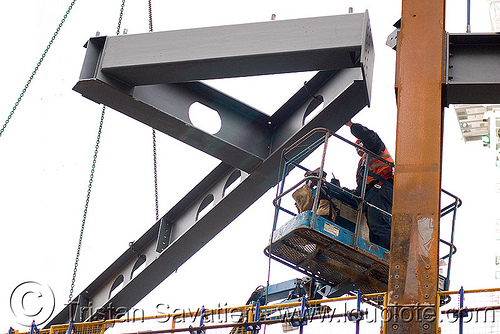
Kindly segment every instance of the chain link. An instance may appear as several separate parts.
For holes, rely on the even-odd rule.
[[[11,119],[24,96],[38,70],[46,56],[49,50],[62,27],[73,7],[76,1],[77,0],[73,0],[70,4],[64,15],[57,28],[41,56],[33,71],[13,107],[2,127],[0,130],[0,137],[1,137]]]
[[[154,174],[154,178],[155,198],[155,205],[156,221],[160,220],[159,219],[159,211],[158,190],[158,186],[157,167],[157,163],[156,142],[156,132],[153,128],[152,132],[153,144],[153,156]]]
[[[158,189],[158,185],[157,168],[157,164],[156,141],[156,133],[155,129],[152,129],[153,152],[154,177],[154,181],[155,201],[155,205],[156,221],[160,220],[159,219],[159,212]],[[148,0],[148,4],[149,24],[149,32],[153,32],[153,26],[152,5],[152,1]]]
[[[85,225],[88,209],[92,187],[95,170],[100,141],[104,119],[106,107],[103,105],[102,109],[100,122],[94,153],[87,193],[82,222],[79,238],[75,262],[69,296],[68,303],[72,303],[71,302],[73,295],[74,288],[76,277],[83,236]]]
[[[149,21],[149,32],[153,32],[153,27],[152,10],[152,1],[150,0],[148,0],[148,5]]]
[[[119,35],[120,33],[121,26],[124,10],[125,4],[125,0],[122,0],[119,16],[117,26],[116,35]]]
[[[105,114],[106,106],[102,106],[101,116],[96,142],[93,159],[87,193],[82,222],[79,238],[72,279],[68,301],[68,305],[72,302],[73,295],[77,272],[78,267],[81,248],[88,209],[90,198],[93,181],[97,159],[102,130]],[[125,4],[125,0],[122,0],[118,22],[117,27],[116,34],[119,35],[124,11]]]

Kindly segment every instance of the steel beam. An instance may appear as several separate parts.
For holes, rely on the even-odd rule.
[[[131,35],[113,36],[107,37],[100,65],[100,69],[104,74],[134,86],[163,83],[174,83],[208,79],[236,77],[276,73],[339,69],[359,66],[364,56],[370,58],[364,45],[371,37],[366,13],[254,23]]]
[[[98,103],[104,104],[156,129],[210,154],[231,165],[248,171],[261,163],[268,154],[268,141],[272,132],[269,123],[269,117],[235,99],[199,82],[172,84],[161,84],[141,86],[131,86],[101,73],[98,64],[102,61],[103,47],[106,41],[106,37],[98,37],[90,40],[87,44],[87,53],[79,81],[74,88],[84,96]],[[198,102],[217,111],[221,119],[223,125],[221,129],[216,135],[212,135],[192,125],[189,115],[189,108],[194,102]]]
[[[388,293],[388,333],[436,333],[437,326],[436,319],[437,311],[438,261],[441,175],[442,132],[443,105],[442,90],[445,72],[445,35],[444,26],[445,0],[427,1],[403,0],[401,27],[398,38],[397,96],[398,112],[392,229],[391,252]]]
[[[139,36],[121,36],[117,39],[105,37],[92,38],[87,45],[87,52],[80,79],[74,88],[86,97],[115,109],[222,160],[221,164],[167,213],[74,300],[73,305],[66,306],[48,325],[67,322],[72,318],[82,321],[94,317],[122,314],[138,302],[194,254],[242,212],[277,182],[282,150],[314,128],[325,127],[335,131],[369,103],[374,52],[367,13],[346,16],[287,21],[192,30],[177,32],[147,34]],[[270,117],[206,85],[191,80],[247,75],[301,71],[313,69],[321,70]],[[195,100],[217,111],[222,119],[222,128],[217,134],[208,134],[194,127],[189,119],[188,108]],[[310,120],[305,119],[321,101],[324,108]],[[136,270],[142,263],[145,268],[141,271]],[[165,43],[166,38],[174,44]]]
[[[73,301],[76,306],[81,299],[94,306],[87,313],[77,314],[78,319],[85,320],[90,316],[98,316],[109,311],[108,305],[112,305],[114,311],[122,314],[132,307],[207,243],[211,239],[277,182],[279,166],[282,151],[315,127],[326,127],[335,131],[368,104],[367,89],[362,72],[358,67],[320,74],[328,78],[323,84],[314,91],[314,97],[303,87],[274,115],[283,122],[275,129],[269,156],[249,174],[223,162],[143,235],[134,245],[134,250],[129,249],[92,283]],[[304,125],[304,117],[317,98],[321,98],[325,104],[323,110]],[[67,322],[74,307],[67,305],[48,325]],[[133,274],[141,255],[146,257],[145,268],[135,276]],[[110,290],[123,278],[123,287],[113,297]],[[233,181],[238,185],[228,194],[226,190]],[[202,218],[198,215],[206,206],[209,210]]]
[[[446,33],[446,72],[443,90],[444,105],[447,106],[451,104],[496,104],[500,103],[500,60],[500,35],[497,33],[476,33],[456,34]],[[400,29],[400,20],[395,24],[396,30],[388,36],[386,44],[396,50],[398,37]],[[396,90],[397,92],[398,83],[396,83]]]
[[[119,111],[139,121],[207,153],[229,164],[246,171],[250,171],[264,160],[269,152],[269,139],[272,135],[272,129],[270,125],[270,118],[249,106],[208,86],[198,82],[174,84],[161,84],[135,87],[129,92],[112,83],[96,80],[80,81],[75,88],[81,91],[82,95]],[[195,101],[218,112],[223,126],[220,131],[213,135],[194,126],[189,117],[189,108]]]
[[[472,34],[448,34],[448,74],[446,78],[446,105],[453,104],[496,104],[500,103],[500,34]]]
[[[87,44],[87,52],[79,80],[74,89],[93,101],[104,104],[207,153],[235,167],[250,172],[267,157],[274,133],[286,116],[268,116],[249,106],[202,83],[192,80],[316,70],[329,71],[345,68],[360,68],[367,85],[371,84],[374,56],[368,13],[249,24],[133,35],[91,38]],[[222,126],[219,132],[213,135],[195,127],[189,117],[189,108],[196,101],[218,112]],[[312,79],[307,85],[310,93],[325,82],[325,75],[321,74]],[[366,92],[368,100],[371,89],[368,85]]]

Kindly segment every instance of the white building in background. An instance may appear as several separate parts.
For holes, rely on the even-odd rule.
[[[476,104],[474,105],[455,105],[454,107],[459,123],[463,139],[466,142],[477,141],[482,140],[484,148],[491,150],[491,161],[496,167],[494,171],[493,179],[495,183],[495,203],[500,203],[500,105],[482,105]],[[495,274],[495,279],[500,280],[500,206],[495,206],[495,248],[494,252]],[[500,1],[495,1],[491,1],[492,5],[496,2],[497,7],[500,3]]]
[[[492,29],[494,31],[500,31],[500,0],[487,0],[488,2],[491,21]]]

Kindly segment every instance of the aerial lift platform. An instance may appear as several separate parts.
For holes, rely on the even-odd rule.
[[[273,259],[319,281],[332,286],[332,296],[338,296],[357,290],[364,294],[383,292],[387,291],[390,256],[391,251],[368,241],[368,229],[363,208],[370,206],[389,216],[392,213],[386,212],[370,203],[365,199],[365,188],[361,192],[361,196],[357,196],[334,181],[330,182],[317,176],[307,176],[294,185],[284,190],[285,180],[292,166],[307,171],[309,170],[299,163],[303,156],[323,145],[323,155],[319,175],[322,175],[329,137],[333,136],[366,152],[369,159],[378,159],[393,167],[392,163],[332,132],[326,129],[314,129],[284,152],[282,177],[279,185],[278,194],[274,202],[276,208],[272,235],[270,244],[264,252]],[[282,206],[281,201],[284,196],[288,196],[308,181],[317,182],[317,186],[313,191],[315,198],[312,210],[297,214]],[[444,190],[442,191],[455,200],[441,210],[441,216],[453,213],[450,242],[441,239],[442,243],[449,247],[449,251],[441,257],[441,263],[447,263],[446,274],[440,276],[439,290],[447,290],[449,285],[449,277],[452,255],[457,251],[453,243],[456,210],[461,204],[460,199]],[[316,214],[320,193],[315,189],[322,189],[337,208],[337,214],[333,222]],[[293,217],[282,226],[277,228],[278,215],[283,212]],[[364,180],[366,185],[367,170],[365,170]]]

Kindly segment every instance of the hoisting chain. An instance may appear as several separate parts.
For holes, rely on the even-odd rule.
[[[103,105],[101,116],[97,137],[94,153],[89,182],[88,186],[86,199],[83,216],[81,228],[79,238],[75,262],[72,279],[68,301],[68,304],[71,303],[72,298],[75,284],[78,265],[81,248],[86,219],[92,186],[95,169],[102,130],[106,107]]]
[[[88,209],[93,181],[98,153],[100,141],[105,114],[106,106],[102,107],[100,122],[96,142],[91,170],[86,199],[81,227],[74,266],[72,279],[68,301],[68,305],[72,301],[78,266],[83,236],[85,225]],[[122,0],[118,22],[117,27],[116,34],[119,35],[122,21],[125,4],[125,0]]]
[[[121,34],[120,33],[121,26],[124,10],[125,4],[125,0],[122,0],[121,6],[120,8],[120,12],[117,25],[116,34],[117,35]]]
[[[160,220],[159,219],[159,212],[158,191],[158,187],[157,168],[157,164],[156,141],[156,132],[154,128],[152,130],[153,153],[154,178],[155,201],[155,207],[156,221]],[[152,8],[152,4],[151,0],[148,0],[148,4],[149,24],[149,32],[153,32],[153,27]]]
[[[149,32],[153,32],[153,28],[152,11],[152,1],[150,0],[148,0],[148,5],[149,21]]]
[[[154,178],[155,198],[155,205],[156,221],[160,220],[159,219],[159,209],[158,192],[158,188],[157,167],[157,163],[156,142],[156,133],[154,129],[152,130],[153,148],[153,156],[154,174]]]
[[[46,56],[49,50],[72,9],[76,1],[77,0],[73,0],[70,4],[52,37],[46,47],[28,80],[23,89],[7,118],[0,130],[0,138],[11,119],[15,111],[19,105],[31,83],[38,70]]]

